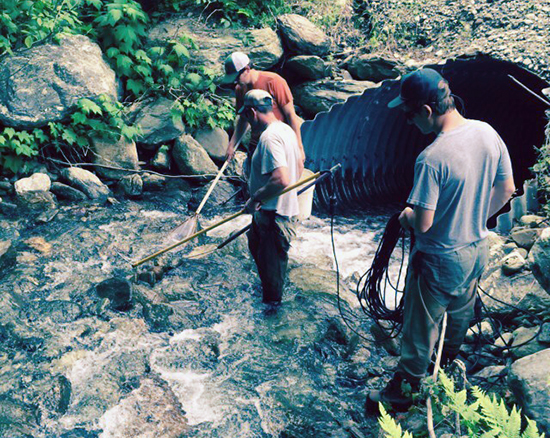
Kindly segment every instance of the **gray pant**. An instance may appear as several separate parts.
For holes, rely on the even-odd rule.
[[[273,211],[259,210],[253,214],[252,226],[247,236],[250,251],[255,261],[262,284],[263,296],[263,301],[267,303],[281,301],[288,261],[288,251],[290,247],[291,238],[295,236],[295,225],[293,219],[278,215]]]
[[[459,250],[446,254],[428,254],[413,250],[405,284],[403,335],[401,347],[401,357],[397,371],[414,381],[424,377],[430,363],[433,350],[439,336],[439,327],[445,311],[449,317],[444,345],[444,352],[447,357],[455,357],[458,353],[474,313],[477,284],[488,259],[488,248],[486,238]]]

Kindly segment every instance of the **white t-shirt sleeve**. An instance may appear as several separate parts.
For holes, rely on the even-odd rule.
[[[261,169],[261,173],[264,174],[270,173],[274,170],[280,167],[288,167],[283,140],[279,135],[270,135],[269,137],[264,139],[264,145],[263,143],[264,150],[262,156]]]

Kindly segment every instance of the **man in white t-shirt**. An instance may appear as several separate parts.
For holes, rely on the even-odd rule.
[[[288,186],[297,182],[300,176],[301,156],[297,138],[292,128],[277,119],[272,110],[273,100],[270,94],[263,90],[250,90],[245,96],[239,114],[246,118],[253,128],[261,132],[257,148],[251,157],[251,171],[249,179],[249,188],[251,197],[246,206],[247,210],[253,214],[252,227],[248,234],[249,248],[257,266],[262,285],[264,303],[277,306],[281,302],[291,237],[295,234],[293,222],[293,217],[299,214],[299,209],[296,189],[281,196],[274,196]]]

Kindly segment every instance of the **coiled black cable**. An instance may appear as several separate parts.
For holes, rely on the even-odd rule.
[[[384,331],[389,333],[390,338],[398,336],[401,330],[403,318],[403,300],[399,298],[403,291],[398,289],[402,274],[405,255],[405,234],[399,222],[399,213],[395,213],[389,220],[376,252],[371,266],[359,280],[356,291],[357,297],[364,313],[373,319]],[[401,262],[397,282],[392,284],[388,272],[392,254],[401,239]],[[387,303],[388,299],[388,289],[394,296],[395,308],[389,308]]]

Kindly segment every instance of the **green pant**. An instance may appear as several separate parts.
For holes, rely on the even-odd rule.
[[[291,238],[295,235],[295,229],[293,219],[278,215],[272,211],[259,210],[253,214],[252,226],[247,235],[249,248],[257,266],[262,285],[264,302],[274,302],[281,301],[288,261],[288,251],[290,247]]]
[[[476,296],[477,282],[482,273],[488,257],[487,243],[485,239],[448,254],[427,254],[413,251],[405,284],[403,335],[401,347],[401,357],[397,371],[413,381],[424,377],[430,363],[433,351],[439,336],[439,327],[445,312],[447,312],[448,320],[444,345],[444,354],[451,359],[457,356],[473,315]]]

